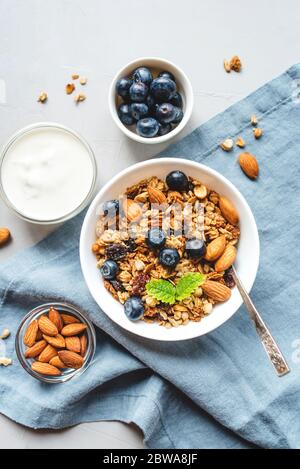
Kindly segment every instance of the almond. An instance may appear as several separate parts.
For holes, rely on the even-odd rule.
[[[142,214],[142,210],[139,204],[138,204],[131,199],[125,199],[123,202],[123,208],[125,215],[129,222],[133,222],[137,221],[141,218]]]
[[[226,238],[223,234],[209,243],[206,250],[205,259],[208,261],[214,261],[220,257],[224,251],[226,246]]]
[[[43,315],[39,317],[38,322],[39,328],[43,334],[45,334],[51,336],[55,336],[58,334],[58,330],[56,326],[46,315]]]
[[[230,64],[228,60],[224,59],[223,64],[224,68],[227,73],[230,73],[231,71]]]
[[[69,337],[66,337],[65,341],[66,347],[69,350],[80,354],[81,350],[81,345],[80,340],[78,336],[73,336]]]
[[[257,161],[255,157],[251,154],[247,152],[245,152],[239,155],[239,163],[241,168],[248,177],[252,179],[256,179],[258,177],[259,171],[259,166]]]
[[[1,246],[7,243],[9,240],[11,236],[10,231],[6,228],[0,228],[0,246]]]
[[[74,83],[68,83],[65,88],[67,94],[71,94],[74,91],[75,87]]]
[[[32,370],[38,373],[45,375],[53,376],[57,376],[61,375],[61,374],[60,370],[56,367],[48,363],[44,363],[36,361],[37,362],[33,362],[31,366]]]
[[[55,356],[57,355],[57,351],[52,345],[48,344],[38,357],[38,361],[42,362],[47,363]]]
[[[66,367],[64,363],[62,362],[58,356],[57,354],[56,356],[52,358],[49,362],[49,364],[54,366],[60,369],[64,368]]]
[[[38,328],[36,339],[36,341],[39,341],[43,339],[43,334]]]
[[[232,203],[226,197],[222,196],[219,199],[219,207],[223,215],[227,221],[233,225],[235,225],[238,223],[239,219],[238,213]]]
[[[49,314],[49,320],[54,323],[58,330],[59,333],[63,327],[63,322],[62,318],[60,314],[57,310],[52,307],[50,307]]]
[[[83,357],[76,353],[68,350],[63,350],[58,352],[58,355],[62,362],[68,367],[77,369],[82,367],[83,363]]]
[[[263,132],[261,128],[257,127],[253,129],[253,133],[255,138],[258,139],[262,136]]]
[[[40,341],[35,343],[32,347],[28,348],[25,352],[25,358],[33,358],[39,355],[44,350],[47,345],[47,342],[44,340],[40,340]]]
[[[147,191],[148,189],[149,199],[151,203],[160,204],[167,204],[167,199],[164,193],[158,189],[151,186],[148,186]]]
[[[227,152],[231,151],[233,149],[234,143],[232,139],[231,138],[227,138],[227,139],[223,141],[220,145],[223,150]]]
[[[81,354],[82,357],[85,357],[86,352],[87,348],[87,336],[85,332],[80,338],[81,350],[80,354]]]
[[[43,338],[47,341],[47,343],[57,348],[63,348],[67,345],[65,345],[65,340],[63,336],[59,334],[56,336],[50,336],[43,334]]]
[[[238,137],[236,140],[236,142],[235,142],[238,147],[243,148],[245,147],[245,142],[243,138],[242,137]]]
[[[216,262],[215,264],[215,268],[216,272],[221,272],[226,270],[230,267],[231,267],[235,260],[237,252],[236,248],[231,244],[227,244],[227,245],[223,253]]]
[[[65,325],[61,332],[62,335],[66,337],[69,337],[77,335],[85,330],[88,327],[84,324],[80,323],[75,323],[73,324]]]
[[[62,319],[65,326],[66,325],[75,323],[79,323],[80,322],[79,319],[72,315],[62,313],[61,316]]]
[[[29,325],[25,333],[23,341],[26,346],[28,347],[32,347],[36,341],[37,340],[38,326],[38,322],[37,320],[33,320]]]
[[[250,121],[253,126],[256,126],[258,122],[258,120],[256,116],[257,115],[252,115]]]
[[[214,281],[206,280],[204,284],[201,287],[208,297],[209,297],[218,302],[222,302],[226,301],[230,298],[231,294],[231,289],[221,283]]]

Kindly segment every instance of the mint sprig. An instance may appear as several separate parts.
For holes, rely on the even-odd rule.
[[[195,272],[189,272],[191,273],[184,274],[179,281],[175,287],[170,281],[162,279],[154,279],[148,282],[146,286],[146,289],[149,295],[162,302],[169,304],[173,304],[177,301],[181,301],[189,297],[205,280],[206,276],[203,274]]]

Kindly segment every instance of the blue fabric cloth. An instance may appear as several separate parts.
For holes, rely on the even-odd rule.
[[[295,448],[300,446],[300,363],[298,350],[300,334],[298,305],[299,301],[299,185],[300,105],[297,98],[297,81],[300,77],[300,66],[296,65],[243,100],[203,125],[181,141],[170,146],[162,155],[184,157],[201,162],[218,170],[233,182],[246,197],[254,213],[260,233],[261,259],[258,275],[252,291],[253,299],[280,345],[291,367],[291,373],[282,378],[277,377],[264,352],[244,307],[226,324],[207,336],[180,343],[155,343],[132,335],[112,323],[93,301],[84,283],[79,264],[78,241],[83,214],[69,222],[39,244],[20,253],[0,268],[0,327],[10,327],[13,336],[5,341],[6,355],[14,357],[14,365],[0,370],[0,412],[21,423],[34,428],[59,428],[83,422],[105,419],[134,422],[144,431],[146,444],[154,448],[248,448],[254,445],[270,448]],[[41,384],[26,374],[18,363],[14,350],[14,335],[21,318],[30,309],[48,300],[65,300],[77,305],[88,314],[97,326],[97,350],[94,363],[79,379],[60,385]],[[228,136],[234,138],[241,134],[247,142],[247,150],[256,154],[260,164],[260,178],[254,182],[244,177],[236,161],[237,149],[228,154],[219,149],[218,143]],[[255,113],[265,134],[258,142],[253,137],[249,117]]]

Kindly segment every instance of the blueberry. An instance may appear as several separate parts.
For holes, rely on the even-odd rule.
[[[146,117],[138,121],[136,129],[139,136],[146,137],[148,138],[153,137],[158,133],[159,128],[159,124],[156,119],[150,117]]]
[[[125,77],[123,77],[118,80],[116,84],[116,90],[117,94],[123,98],[123,99],[128,100],[129,98],[129,89],[133,83],[133,80],[129,78]]]
[[[185,248],[186,252],[190,258],[195,259],[199,259],[203,257],[205,255],[206,251],[206,246],[204,240],[196,238],[192,238],[187,240]]]
[[[141,102],[145,101],[146,98],[148,93],[148,86],[141,82],[134,82],[131,86],[129,90],[130,99],[134,102]]]
[[[172,127],[169,123],[164,125],[160,124],[159,123],[159,127],[158,136],[162,136],[165,135],[171,131],[172,131]]]
[[[163,77],[159,77],[152,81],[151,85],[150,86],[150,91],[151,93],[154,97],[156,101],[161,102],[168,102],[171,95],[175,92],[176,88],[176,83],[168,78]]]
[[[156,117],[159,122],[163,124],[167,124],[173,121],[176,117],[176,110],[174,106],[172,104],[168,103],[162,103],[164,104],[160,104],[156,110]]]
[[[170,103],[177,107],[182,108],[183,106],[183,101],[182,97],[179,92],[176,92],[172,94],[169,100]]]
[[[162,77],[167,78],[175,82],[175,78],[173,74],[167,71],[163,71],[159,73],[158,77]]]
[[[166,178],[166,182],[169,188],[169,189],[181,192],[190,190],[189,189],[189,181],[186,175],[182,172],[178,170],[176,170],[169,173]]]
[[[111,200],[109,200],[103,203],[103,211],[104,215],[115,216],[119,211],[119,200],[115,199]]]
[[[184,114],[183,113],[182,109],[178,108],[180,107],[173,106],[173,107],[175,111],[175,116],[173,120],[172,119],[172,123],[176,124],[180,122],[182,119]]]
[[[153,79],[151,71],[146,67],[139,67],[134,71],[132,76],[134,81],[137,82],[141,82],[147,85],[151,85],[150,84]]]
[[[122,123],[126,125],[132,125],[134,122],[134,120],[131,114],[131,106],[128,104],[123,103],[123,104],[120,105],[118,109],[118,115]]]
[[[125,301],[124,305],[124,309],[125,313],[128,318],[129,319],[133,321],[139,320],[143,315],[145,310],[144,307],[143,303],[140,297],[136,296],[131,296]]]
[[[142,118],[147,116],[149,112],[149,108],[148,108],[147,104],[143,103],[132,103],[131,106],[131,112],[132,116],[135,120],[139,120]]]
[[[166,241],[166,236],[164,232],[159,228],[153,228],[148,231],[146,241],[149,247],[153,249],[159,249],[163,247]]]
[[[180,260],[180,256],[177,250],[178,249],[170,248],[164,248],[160,251],[159,256],[159,263],[165,267],[170,268],[175,268],[179,261]]]
[[[100,270],[103,277],[107,280],[111,280],[115,278],[117,273],[118,273],[119,268],[117,263],[115,261],[108,259],[110,260],[106,260]]]
[[[146,103],[148,107],[150,116],[151,115],[155,115],[157,104],[155,102],[154,97],[150,94],[149,94],[146,99]]]

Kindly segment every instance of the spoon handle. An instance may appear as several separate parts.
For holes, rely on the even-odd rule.
[[[277,344],[253,303],[250,297],[246,291],[239,278],[234,267],[232,267],[232,271],[235,282],[241,296],[247,309],[250,316],[254,323],[257,332],[260,338],[266,352],[276,371],[278,376],[280,377],[286,374],[290,371],[289,367],[280,350]]]

